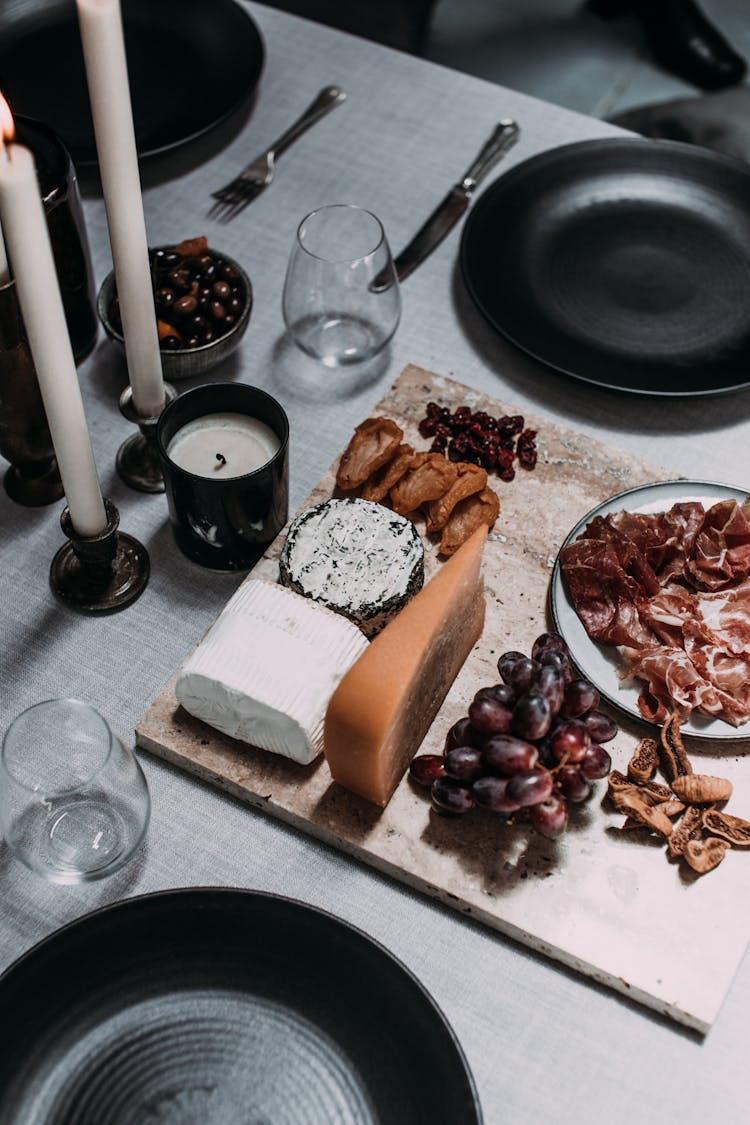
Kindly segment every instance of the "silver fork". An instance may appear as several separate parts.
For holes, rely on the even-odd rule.
[[[270,184],[273,178],[276,158],[311,126],[347,98],[345,92],[338,86],[329,86],[322,89],[298,120],[293,123],[276,142],[260,155],[237,176],[223,187],[211,194],[215,201],[208,216],[225,222],[232,219]]]

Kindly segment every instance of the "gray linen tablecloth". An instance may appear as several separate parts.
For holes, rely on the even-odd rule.
[[[197,149],[149,164],[144,170],[144,200],[149,241],[163,244],[201,233],[246,265],[255,286],[255,308],[241,351],[214,375],[258,384],[283,400],[292,422],[291,503],[298,506],[374,403],[408,361],[448,375],[665,465],[669,475],[700,476],[750,487],[748,393],[692,402],[649,401],[593,389],[544,371],[496,336],[473,308],[457,273],[457,231],[403,286],[403,318],[389,354],[375,373],[342,375],[320,369],[285,344],[280,305],[285,266],[297,222],[312,207],[336,201],[356,202],[381,216],[394,249],[399,249],[474,155],[499,118],[512,114],[522,125],[522,137],[503,167],[555,145],[614,132],[601,122],[252,4],[250,9],[267,43],[267,63],[253,112],[237,132],[219,131]],[[154,809],[146,847],[128,869],[102,884],[70,889],[50,886],[18,865],[0,845],[0,968],[66,921],[118,898],[174,886],[233,885],[279,892],[330,910],[380,940],[415,972],[451,1020],[475,1077],[487,1122],[566,1123],[593,1121],[739,1125],[748,1120],[746,1053],[750,965],[746,958],[715,1025],[705,1040],[405,888],[143,753]],[[75,616],[55,603],[48,589],[48,564],[62,541],[58,506],[37,510],[18,508],[0,490],[0,677],[3,732],[16,712],[46,697],[73,695],[92,702],[131,743],[135,723],[242,579],[199,570],[178,553],[167,524],[165,499],[129,491],[114,473],[114,452],[132,430],[116,406],[126,373],[112,347],[102,338],[79,374],[103,490],[120,508],[121,526],[141,539],[152,555],[152,578],[142,600],[122,614],[99,620]],[[321,86],[334,81],[346,89],[349,99],[283,157],[274,186],[227,228],[206,219],[208,195],[282,131]],[[93,189],[86,189],[85,212],[98,282],[111,267],[103,204]]]

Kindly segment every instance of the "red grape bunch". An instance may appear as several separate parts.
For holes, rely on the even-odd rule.
[[[430,789],[433,807],[442,814],[462,814],[477,806],[489,810],[506,820],[526,815],[537,832],[552,839],[561,835],[567,826],[569,804],[581,803],[591,794],[593,781],[609,775],[612,758],[602,744],[615,737],[618,725],[598,709],[599,695],[594,685],[576,676],[565,641],[556,634],[544,633],[535,640],[530,657],[516,651],[505,652],[497,662],[502,683],[479,689],[468,709],[468,715],[458,720],[448,731],[443,755],[425,754],[412,759],[409,772],[413,782]]]

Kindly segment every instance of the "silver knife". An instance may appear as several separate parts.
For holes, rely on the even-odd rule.
[[[402,282],[442,241],[468,208],[473,191],[499,160],[515,143],[519,134],[519,126],[511,119],[503,119],[499,123],[461,180],[454,185],[432,214],[408,244],[395,258],[394,263],[397,279]],[[373,288],[378,288],[377,278]]]

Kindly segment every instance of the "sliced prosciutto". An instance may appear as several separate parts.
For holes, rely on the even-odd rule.
[[[727,500],[715,505],[708,511],[702,529],[696,539],[694,550],[685,567],[685,578],[698,589],[718,590],[733,582],[747,578],[750,573],[750,526],[748,504],[741,508],[735,501]]]
[[[750,500],[743,505],[727,499],[706,510],[697,502],[676,503],[668,512],[641,514],[624,511],[592,520],[582,535],[561,552],[561,568],[573,603],[589,635],[594,640],[622,648],[625,675],[645,681],[638,705],[644,718],[660,723],[674,710],[684,718],[694,711],[738,725],[750,720]]]

